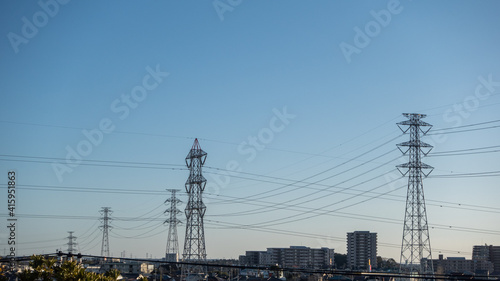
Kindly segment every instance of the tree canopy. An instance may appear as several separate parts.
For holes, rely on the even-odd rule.
[[[20,281],[66,281],[116,281],[120,274],[119,270],[112,269],[102,274],[88,271],[80,264],[75,261],[69,260],[59,263],[55,258],[40,256],[42,255],[31,256],[33,257],[29,264],[31,269],[26,269],[16,274]]]

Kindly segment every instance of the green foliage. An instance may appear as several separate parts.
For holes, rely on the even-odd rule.
[[[120,275],[120,271],[119,271],[116,269],[111,269],[105,273],[104,276],[109,277],[107,278],[112,278],[109,280],[117,280],[117,279]]]
[[[345,269],[347,266],[347,255],[345,254],[334,253],[334,256],[335,268],[340,269]]]
[[[43,256],[33,256],[29,264],[32,270],[25,270],[17,274],[20,281],[39,281],[37,280],[47,281],[116,281],[120,274],[119,270],[113,269],[103,274],[100,274],[86,271],[82,266],[75,261],[65,261],[61,264],[58,264],[56,259],[52,258],[47,258]]]
[[[391,258],[387,259],[382,259],[381,257],[377,257],[377,264],[379,269],[387,271],[388,270],[397,270],[399,269],[399,265],[395,260]]]

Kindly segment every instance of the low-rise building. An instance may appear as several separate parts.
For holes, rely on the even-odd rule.
[[[431,260],[435,272],[440,274],[461,273],[468,273],[489,272],[493,272],[493,264],[489,261],[481,259],[473,259],[469,260],[464,257],[449,257],[445,259],[443,255],[439,255],[439,258]]]
[[[116,269],[122,273],[127,274],[127,273],[134,274],[147,274],[151,273],[154,269],[154,264],[145,262],[126,261],[128,262],[107,262],[101,265],[100,270],[101,272],[105,272],[111,269]]]
[[[239,258],[241,265],[278,265],[282,267],[294,268],[326,268],[334,266],[334,249],[324,248],[315,249],[304,246],[292,246],[288,248],[268,248],[267,251],[247,251],[245,255]]]

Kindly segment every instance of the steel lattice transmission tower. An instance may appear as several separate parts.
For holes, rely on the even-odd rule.
[[[74,242],[74,238],[76,240],[77,237],[73,236],[74,231],[68,231],[69,235],[67,238],[68,238],[68,244],[67,242],[68,248],[68,253],[74,253],[74,247],[78,243]]]
[[[204,228],[203,219],[206,209],[202,199],[202,194],[206,184],[206,180],[202,174],[202,168],[206,159],[207,153],[202,150],[197,139],[195,139],[194,143],[185,160],[187,166],[190,170],[189,177],[185,184],[186,191],[189,197],[185,210],[186,220],[186,229],[184,245],[183,262],[204,263],[206,260],[206,254]],[[191,265],[187,264],[182,266],[182,274],[186,280],[195,280],[204,279],[206,272],[206,267],[199,265]]]
[[[102,207],[100,211],[99,211],[102,215],[102,216],[101,220],[102,224],[100,227],[103,233],[102,243],[101,250],[101,256],[105,257],[109,257],[110,256],[109,245],[109,241],[108,230],[112,228],[109,224],[110,220],[112,219],[108,216],[113,213],[112,212],[110,207]]]
[[[409,156],[409,162],[397,166],[398,170],[405,176],[408,175],[408,184],[405,215],[401,250],[400,265],[400,271],[413,272],[417,272],[421,274],[433,274],[433,269],[429,233],[425,203],[423,185],[423,178],[428,176],[434,168],[421,161],[421,158],[429,153],[432,148],[432,146],[420,140],[420,137],[426,134],[433,126],[420,120],[427,116],[423,114],[414,114],[403,113],[409,119],[396,124],[402,131],[410,134],[410,141],[398,144],[397,146],[402,153]],[[424,170],[428,170],[427,174]]]
[[[176,192],[181,191],[177,189],[166,189],[171,192],[171,197],[164,202],[166,203],[170,203],[170,208],[164,212],[170,214],[169,218],[163,223],[168,223],[169,225],[168,235],[166,249],[166,261],[177,262],[178,260],[178,256],[179,248],[178,244],[177,225],[182,223],[177,217],[177,213],[178,214],[182,212],[177,208],[177,204],[182,202],[176,196]]]

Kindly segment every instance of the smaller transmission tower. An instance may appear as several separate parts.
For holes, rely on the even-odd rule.
[[[67,238],[68,238],[68,244],[67,242],[68,248],[68,253],[74,253],[74,247],[75,247],[77,243],[73,241],[78,237],[73,236],[74,231],[68,231],[69,235]]]
[[[430,241],[425,202],[423,184],[423,178],[428,176],[434,168],[421,161],[421,158],[429,153],[432,148],[432,146],[420,140],[421,135],[425,135],[429,131],[432,126],[420,120],[427,116],[423,114],[411,114],[405,113],[404,115],[408,120],[398,123],[398,127],[405,133],[410,132],[410,141],[401,143],[397,145],[398,149],[405,155],[409,156],[409,162],[397,166],[398,170],[405,176],[408,175],[408,184],[405,215],[400,260],[400,271],[423,274],[433,274],[433,270]],[[427,174],[422,170],[428,170]]]
[[[177,208],[177,204],[182,202],[176,196],[176,192],[181,191],[177,189],[166,189],[171,192],[171,197],[164,202],[166,203],[170,203],[170,208],[164,212],[170,214],[168,219],[163,223],[168,223],[169,225],[168,235],[166,249],[166,261],[174,262],[178,262],[178,256],[179,248],[178,244],[177,225],[182,223],[177,217],[177,213],[178,214],[182,212]]]
[[[108,216],[113,213],[112,212],[110,207],[103,207],[100,211],[101,215],[102,213],[102,218],[100,219],[102,223],[100,227],[103,233],[101,252],[101,256],[104,257],[108,257],[110,256],[109,245],[109,240],[108,231],[111,227],[112,228],[109,224],[110,220],[112,219]]]

